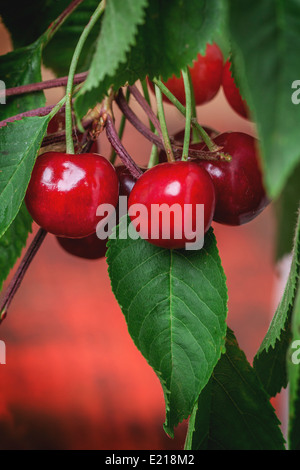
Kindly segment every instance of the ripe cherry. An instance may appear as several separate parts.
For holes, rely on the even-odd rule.
[[[73,155],[57,152],[49,152],[38,157],[32,173],[25,200],[29,212],[36,223],[52,234],[59,236],[73,238],[82,238],[95,233],[98,222],[101,220],[96,214],[97,209],[100,204],[110,204],[116,208],[118,200],[118,178],[113,166],[103,156],[96,154],[87,154]]]
[[[95,233],[90,236],[78,239],[65,238],[61,237],[56,237],[58,242],[63,249],[70,254],[74,255],[74,256],[90,260],[103,258],[105,256],[107,249],[107,239],[103,240],[98,238],[97,234]],[[119,182],[119,195],[128,197],[136,181],[128,169],[124,165],[120,165],[115,168]],[[118,217],[118,206],[116,209]]]
[[[119,165],[115,167],[115,168],[119,181],[119,195],[122,196],[126,196],[128,197],[131,191],[137,180],[130,172],[126,166],[124,165]]]
[[[223,90],[228,102],[233,109],[241,116],[245,118],[249,118],[249,112],[248,107],[246,101],[242,99],[239,89],[236,85],[230,69],[231,64],[228,60],[224,67],[223,71],[222,84]]]
[[[174,248],[184,248],[186,244],[191,242],[191,228],[195,233],[196,223],[195,216],[197,204],[204,204],[204,224],[201,228],[206,232],[209,228],[211,224],[215,207],[215,193],[212,180],[206,171],[200,167],[197,163],[179,161],[172,163],[165,163],[159,164],[146,171],[138,180],[133,188],[129,197],[129,211],[134,209],[134,204],[143,204],[143,209],[137,218],[129,212],[131,220],[141,237],[158,246],[171,249]],[[158,224],[152,216],[153,205],[161,205],[163,204],[172,211],[171,206],[177,204],[181,211],[180,217],[169,217],[168,221],[170,224],[170,236],[166,239],[163,235],[163,221],[161,217]],[[186,212],[188,203],[190,206],[190,212]],[[187,219],[184,218],[184,213],[188,214]],[[153,236],[155,230],[158,232]],[[181,233],[181,237],[177,235]]]
[[[222,152],[231,155],[232,159],[230,162],[222,161],[199,161],[200,166],[205,168],[213,180],[216,192],[216,206],[214,220],[220,223],[230,225],[242,225],[254,219],[266,207],[269,202],[265,192],[257,148],[257,140],[251,136],[244,133],[236,132],[227,132],[215,137],[214,142],[218,145],[223,147]]]
[[[173,137],[176,143],[181,144],[183,144],[184,141],[185,129],[181,129],[183,130],[178,131]],[[219,134],[216,130],[206,126],[202,126],[203,128],[209,136],[213,139]],[[190,143],[190,148],[197,150],[202,150],[205,145],[202,140],[201,142],[197,143]],[[165,151],[164,150],[160,150],[158,157],[160,163],[167,162],[167,156]],[[193,138],[192,129],[191,131],[190,138],[190,142],[192,142],[192,136]],[[179,158],[181,158],[180,155]]]
[[[195,100],[196,105],[201,105],[210,101],[215,97],[219,90],[222,82],[223,62],[223,55],[219,47],[215,43],[211,45],[209,43],[206,48],[206,52],[204,56],[198,54],[197,59],[189,69],[194,90]],[[184,105],[186,104],[185,95],[185,90],[182,75],[179,78],[174,75],[164,83],[177,99]],[[150,82],[150,87],[154,90],[154,85]],[[165,101],[170,103],[170,101],[163,95]]]
[[[56,237],[57,240],[61,247],[67,252],[77,257],[90,260],[94,260],[102,258],[105,256],[107,249],[106,244],[108,240],[99,239],[96,233],[95,233],[83,238],[74,238]]]

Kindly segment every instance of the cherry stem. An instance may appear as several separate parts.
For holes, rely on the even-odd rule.
[[[124,133],[126,121],[126,117],[125,114],[122,113],[121,120],[120,122],[118,136],[121,142]],[[110,161],[114,166],[116,158],[117,154],[114,148],[112,146],[112,151],[110,157]],[[128,87],[126,91],[126,97],[125,97],[127,104],[129,101],[130,97],[130,93]]]
[[[141,79],[141,83],[145,100],[146,100],[150,108],[151,108],[151,104],[149,92],[148,88],[147,81],[146,79],[142,80]],[[155,132],[155,128],[153,123],[152,122],[150,118],[149,119],[149,125],[152,132]]]
[[[44,229],[40,228],[34,238],[24,256],[15,274],[10,282],[2,300],[0,302],[0,324],[6,316],[9,307],[17,291],[20,286],[25,275],[32,261],[46,237],[47,233]]]
[[[77,8],[79,4],[83,2],[83,0],[73,0],[64,11],[60,14],[58,18],[52,22],[46,31],[44,35],[46,39],[46,43],[48,43],[52,38],[56,32],[59,28],[76,8]]]
[[[133,176],[138,179],[143,173],[142,171],[136,164],[127,151],[124,147],[119,137],[114,124],[112,116],[107,112],[106,122],[106,126],[105,126],[107,137],[110,143],[124,164],[128,169]]]
[[[190,82],[188,73],[187,69],[183,69],[182,72],[183,79],[185,91],[186,105],[186,113],[185,130],[183,146],[182,157],[182,161],[188,161],[189,151],[190,139],[191,129],[192,107],[192,102]]]
[[[156,116],[151,107],[147,101],[141,94],[135,85],[131,86],[129,86],[130,91],[147,115],[150,121],[153,125],[161,139],[163,142],[163,136],[160,121],[158,117]]]
[[[34,83],[6,89],[6,97],[18,95],[35,92],[67,85],[68,76],[64,76],[66,77],[61,77],[56,79],[52,79],[41,82]],[[88,72],[82,72],[84,73],[79,73],[74,76],[73,84],[77,84],[82,83],[86,79]]]
[[[159,121],[160,123],[162,136],[165,150],[167,157],[168,162],[174,162],[175,160],[174,154],[173,151],[168,133],[167,127],[164,110],[162,97],[162,93],[160,89],[156,84],[155,87],[155,92],[157,104],[157,108]]]
[[[179,110],[183,116],[186,116],[186,108],[176,98],[161,81],[154,78],[153,82],[167,97],[175,106]],[[196,128],[199,132],[203,141],[211,152],[216,152],[220,149],[213,141],[197,121],[197,119],[192,116],[191,122],[192,126]]]
[[[127,119],[135,128],[139,132],[148,140],[158,147],[160,149],[164,150],[164,144],[158,136],[152,132],[151,132],[149,128],[142,123],[136,115],[128,105],[125,99],[121,89],[120,89],[117,96],[116,96],[115,100],[119,108],[125,115]],[[212,151],[206,151],[194,149],[189,148],[189,157],[199,159],[213,161],[217,161],[222,160],[229,161],[230,159],[227,155],[223,155],[216,150]],[[171,138],[173,152],[177,161],[182,157],[182,146],[175,145]]]
[[[105,7],[105,0],[102,0],[97,7],[91,17],[88,23],[85,27],[79,39],[74,51],[70,66],[68,75],[68,79],[66,89],[66,111],[65,115],[66,143],[66,152],[70,154],[74,154],[74,145],[72,135],[72,129],[73,125],[72,120],[72,99],[74,79],[75,73],[78,63],[79,58],[86,40],[92,29],[104,11]]]

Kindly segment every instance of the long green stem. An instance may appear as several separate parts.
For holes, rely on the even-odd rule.
[[[75,73],[79,58],[86,40],[88,36],[95,24],[97,22],[104,11],[105,7],[105,0],[102,0],[96,9],[91,17],[89,22],[84,29],[75,48],[71,63],[69,70],[68,79],[66,90],[66,126],[65,124],[66,132],[66,152],[71,154],[74,153],[74,145],[72,135],[72,105],[73,83]]]
[[[182,70],[182,74],[184,83],[186,103],[186,114],[185,131],[184,138],[182,156],[182,160],[187,162],[188,158],[188,154],[190,142],[191,127],[192,111],[192,102],[191,89],[189,77],[187,69],[183,69],[185,70]]]
[[[168,161],[170,162],[174,162],[175,160],[171,144],[168,133],[166,122],[163,105],[162,94],[161,90],[160,89],[156,84],[155,87],[155,91],[157,103],[158,118],[159,118],[162,133],[164,144],[165,149],[167,156]]]
[[[141,79],[141,83],[143,91],[144,96],[149,105],[151,106],[151,104],[149,92],[148,88],[147,81],[146,79],[142,80]],[[151,131],[154,132],[155,132],[155,128],[151,120],[152,119],[149,119],[149,123]]]
[[[174,105],[181,113],[184,116],[186,116],[186,109],[168,89],[161,81],[157,79],[153,79],[153,82],[165,95]],[[196,118],[192,118],[191,121],[192,126],[196,128],[199,132],[204,142],[207,146],[209,150],[210,151],[214,152],[218,151],[218,148],[209,136],[202,127],[201,127]]]
[[[197,113],[195,95],[194,91],[194,87],[192,81],[190,70],[188,67],[187,70],[189,79],[191,95],[192,119],[193,118],[197,120]],[[202,141],[202,138],[197,128],[192,126],[192,142],[194,143],[198,143]]]

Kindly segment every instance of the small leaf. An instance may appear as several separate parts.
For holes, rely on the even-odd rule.
[[[0,239],[0,291],[1,291],[3,282],[7,277],[11,269],[21,254],[22,250],[26,244],[29,232],[31,231],[32,220],[26,208],[25,204],[22,204],[19,212],[14,220],[6,232]]]
[[[267,333],[254,359],[254,367],[260,379],[270,396],[274,396],[279,393],[282,387],[286,387],[288,382],[286,364],[286,360],[288,348],[291,341],[291,321],[297,288],[299,284],[300,266],[300,215],[299,217],[295,237],[292,263],[289,276],[282,299],[278,306]]]
[[[284,450],[284,439],[280,430],[278,419],[269,401],[268,397],[254,371],[249,364],[244,353],[240,349],[232,331],[228,329],[227,333],[226,350],[215,368],[209,383],[201,393],[193,415],[190,421],[186,444],[186,449],[201,450]]]
[[[99,83],[103,81],[106,76],[112,76],[116,71],[120,63],[124,63],[127,53],[134,42],[137,31],[137,26],[143,22],[145,13],[144,10],[148,3],[148,0],[135,0],[134,4],[131,0],[110,0],[107,4],[105,11],[100,33],[92,62],[90,68],[88,77],[78,95],[76,102],[77,109],[81,108],[81,117],[96,103],[99,97],[98,92]]]
[[[34,164],[44,136],[47,130],[49,119],[48,115],[43,117],[30,117],[10,123],[5,126],[0,128],[0,237],[4,234],[16,216],[24,198]]]
[[[113,291],[126,319],[130,335],[138,348],[152,367],[160,379],[164,392],[166,404],[166,417],[165,430],[169,435],[173,436],[173,428],[190,414],[201,390],[207,383],[223,349],[226,331],[227,297],[225,278],[212,229],[207,233],[204,248],[198,251],[172,250],[161,249],[143,240],[122,239],[127,230],[122,221],[117,230],[117,240],[109,239],[107,258]]]

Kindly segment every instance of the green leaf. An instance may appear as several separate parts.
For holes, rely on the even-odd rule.
[[[107,259],[113,291],[126,319],[129,332],[134,342],[159,377],[164,391],[166,406],[166,415],[165,430],[169,435],[173,436],[173,428],[190,414],[201,390],[206,385],[223,349],[226,331],[227,295],[225,278],[212,229],[207,233],[204,248],[198,251],[172,250],[161,249],[142,239],[135,240],[125,239],[127,228],[125,217],[117,229],[117,239],[109,239]]]
[[[30,117],[8,124],[0,129],[0,230],[0,237],[5,233],[16,216],[24,198],[34,164],[44,136],[47,130],[49,119],[48,115],[43,117]]]
[[[277,198],[283,189],[288,178],[300,160],[300,137],[296,123],[300,121],[300,106],[294,105],[292,101],[292,84],[300,75],[300,63],[298,59],[298,52],[300,48],[300,5],[299,0],[263,0],[229,0],[230,10],[230,28],[232,44],[233,60],[237,77],[243,96],[245,96],[252,111],[260,139],[260,147],[266,187],[270,198]]]
[[[226,3],[222,0],[190,0],[186,2],[179,0],[149,0],[149,5],[146,11],[144,24],[139,26],[136,36],[136,42],[131,48],[117,70],[105,75],[97,88],[97,102],[101,99],[111,86],[116,90],[127,82],[133,84],[139,79],[144,79],[148,74],[151,78],[161,75],[165,80],[173,74],[179,75],[182,69],[193,62],[199,52],[204,55],[207,43],[213,42],[224,28],[224,19],[226,15]],[[81,100],[74,103],[78,114],[82,115]],[[115,60],[112,67],[115,68]],[[92,102],[88,102],[91,107]]]
[[[279,427],[279,421],[259,380],[247,360],[245,355],[240,349],[232,331],[228,329],[226,343],[226,352],[222,356],[216,367],[208,384],[200,394],[197,406],[190,421],[186,444],[186,449],[201,450],[284,450],[284,439]]]
[[[22,250],[26,244],[29,232],[31,231],[32,220],[26,208],[25,204],[22,204],[19,212],[14,220],[6,232],[0,239],[0,292],[2,288],[3,282],[7,277],[11,269],[21,254]]]
[[[287,353],[291,340],[291,321],[297,288],[299,284],[300,266],[300,217],[299,217],[296,230],[293,254],[293,258],[289,276],[282,299],[279,304],[266,335],[254,359],[254,367],[260,379],[270,396],[274,396],[279,393],[282,387],[286,387],[288,382],[287,375],[286,361]]]
[[[29,2],[18,3],[18,9],[13,3],[5,2],[0,7],[0,13],[6,26],[9,30],[12,36],[14,47],[23,47],[37,40],[46,30],[53,20],[55,20],[70,3],[70,0],[36,0]],[[76,9],[55,34],[51,41],[45,48],[43,52],[43,61],[47,68],[51,68],[58,76],[67,75],[73,53],[81,33],[88,22],[93,12],[99,4],[99,0],[84,0]],[[88,70],[93,54],[95,45],[99,32],[99,25],[97,25],[90,34],[83,49],[83,52],[80,57],[77,72]],[[24,24],[30,24],[30,28],[24,28]]]
[[[298,290],[293,313],[292,328],[292,339],[287,358],[288,364],[289,390],[289,419],[288,432],[289,450],[300,450],[300,366],[300,310],[300,290],[298,285]]]
[[[41,73],[41,59],[43,42],[39,40],[34,43],[26,47],[14,51],[0,57],[0,77],[5,82],[6,88],[8,88],[39,82],[42,80]],[[0,120],[4,119],[22,112],[41,107],[45,105],[45,99],[43,91],[17,96],[7,97],[5,106],[0,106]]]
[[[299,190],[300,172],[300,165],[298,165],[287,182],[278,200],[274,204],[276,223],[277,228],[276,233],[275,260],[277,261],[281,259],[286,255],[291,253],[293,249],[294,235],[297,222],[297,215],[300,204],[300,194]]]
[[[134,42],[137,31],[137,26],[142,23],[144,19],[145,9],[149,0],[135,0],[134,4],[131,0],[110,0],[107,4],[105,11],[100,33],[88,77],[76,100],[77,112],[80,108],[80,115],[82,116],[99,100],[98,87],[107,75],[112,77],[120,63],[124,63],[126,59],[126,54]]]

